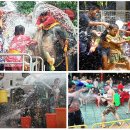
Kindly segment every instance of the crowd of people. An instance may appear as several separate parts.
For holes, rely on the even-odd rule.
[[[79,51],[79,69],[82,70],[102,70],[100,69],[107,70],[111,70],[116,69],[116,64],[120,62],[125,64],[127,70],[130,70],[129,59],[125,54],[123,47],[125,43],[129,44],[130,42],[129,37],[130,33],[129,29],[130,25],[130,22],[124,22],[123,25],[127,28],[125,29],[119,29],[119,25],[117,25],[115,20],[115,24],[111,24],[106,22],[99,22],[97,19],[97,14],[101,13],[100,12],[100,6],[96,5],[92,5],[87,12],[80,13],[79,20],[79,42],[80,40],[79,46],[80,50]],[[99,31],[99,27],[102,26],[104,29],[104,31]]]
[[[88,105],[88,103],[93,103],[95,102],[98,108],[102,105],[104,106],[105,105],[106,107],[104,111],[103,111],[101,115],[102,117],[102,128],[106,127],[105,125],[106,119],[106,115],[110,114],[108,113],[113,113],[114,117],[118,120],[121,120],[117,112],[117,110],[120,105],[124,105],[121,100],[122,100],[125,86],[121,83],[123,82],[121,80],[118,85],[116,82],[116,86],[113,82],[114,82],[112,78],[111,78],[104,82],[105,81],[100,81],[100,78],[91,79],[87,79],[84,75],[80,80],[77,76],[73,76],[73,79],[69,81],[68,90],[68,113],[68,122],[69,126],[78,125],[84,125],[84,121],[82,113],[80,109],[83,105]],[[127,102],[128,100],[128,111],[125,113],[129,113],[130,111],[130,101],[129,96]],[[121,122],[119,121],[117,125],[121,125]]]

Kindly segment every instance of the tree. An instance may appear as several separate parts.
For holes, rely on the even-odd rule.
[[[16,1],[17,9],[20,13],[24,14],[28,14],[32,12],[34,7],[36,3],[35,1]]]

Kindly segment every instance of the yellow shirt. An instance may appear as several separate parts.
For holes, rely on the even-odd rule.
[[[106,42],[107,42],[110,48],[110,53],[122,53],[122,50],[120,45],[119,46],[115,45],[118,44],[122,40],[121,38],[120,35],[112,36],[109,34],[106,36]],[[113,41],[114,43],[110,42]],[[115,44],[114,44],[115,43]]]

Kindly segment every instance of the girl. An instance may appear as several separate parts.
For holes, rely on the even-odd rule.
[[[120,61],[123,62],[125,62],[126,66],[128,70],[130,69],[129,62],[126,58],[125,56],[124,58],[123,52],[121,46],[123,43],[128,42],[128,40],[125,40],[120,37],[119,33],[119,29],[118,25],[114,24],[109,28],[109,31],[107,35],[106,36],[104,43],[108,45],[110,49],[109,62],[108,70],[109,69],[114,69],[116,64]]]
[[[26,48],[29,46],[38,44],[37,43],[37,42],[33,40],[28,36],[26,36],[24,35],[25,31],[25,28],[21,25],[19,25],[15,27],[15,31],[14,35],[15,35],[12,41],[11,40],[11,44],[10,44],[8,53],[16,54],[25,53],[26,53]],[[5,70],[22,70],[22,65],[20,64],[6,64],[5,66]],[[7,56],[5,60],[7,62],[22,62],[22,56]]]

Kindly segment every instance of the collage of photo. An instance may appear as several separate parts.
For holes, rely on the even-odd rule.
[[[91,1],[87,0],[83,1],[78,0],[70,1],[46,1],[41,0],[39,1],[21,1],[0,1],[0,128],[50,128],[79,129],[116,128],[130,128],[130,1]]]

